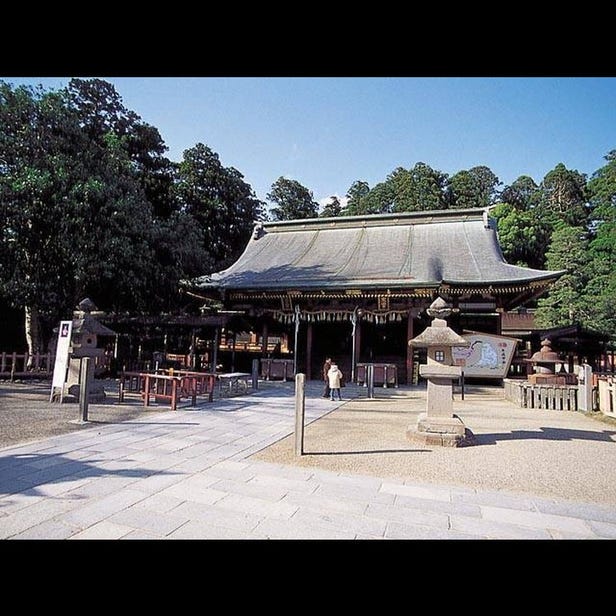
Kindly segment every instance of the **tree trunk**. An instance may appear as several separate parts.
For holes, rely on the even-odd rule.
[[[38,308],[31,306],[25,306],[25,334],[28,347],[28,355],[27,369],[32,369],[33,358],[34,354],[39,353],[41,349],[40,322]]]

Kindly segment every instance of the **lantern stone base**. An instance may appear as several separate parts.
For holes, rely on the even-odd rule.
[[[103,383],[94,381],[89,384],[88,403],[93,404],[103,404],[106,400],[106,393],[104,389]],[[75,384],[68,387],[68,395],[65,397],[64,402],[79,402],[80,392],[80,388],[79,384]]]
[[[449,417],[436,417],[428,416],[427,413],[421,413],[416,426],[409,426],[407,433],[407,437],[410,441],[432,446],[459,447],[475,445],[477,441],[471,430],[467,428],[461,419],[455,414]]]

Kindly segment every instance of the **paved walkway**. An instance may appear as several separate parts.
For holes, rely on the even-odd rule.
[[[497,539],[616,538],[616,508],[439,485],[421,484],[257,461],[249,456],[292,432],[294,424],[294,398],[290,387],[266,387],[255,393],[171,411],[156,411],[122,423],[94,425],[90,428],[32,443],[0,450],[0,538],[9,539]],[[318,397],[319,382],[307,387],[306,422],[312,421],[339,405]]]

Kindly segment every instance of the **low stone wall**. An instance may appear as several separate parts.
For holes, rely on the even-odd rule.
[[[578,402],[577,397],[578,389],[578,385],[559,385],[533,384],[526,381],[522,381],[511,379],[504,379],[504,393],[506,399],[523,408],[545,409],[574,411],[578,411]]]

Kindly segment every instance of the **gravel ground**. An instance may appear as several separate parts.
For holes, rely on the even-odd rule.
[[[425,411],[425,389],[375,390],[376,399],[358,398],[347,402],[331,413],[307,426],[305,430],[304,456],[294,456],[294,437],[288,437],[253,455],[258,460],[394,478],[411,482],[439,483],[464,486],[480,490],[507,490],[546,497],[616,505],[616,423],[606,423],[578,412],[521,409],[503,399],[503,389],[492,387],[468,387],[463,401],[455,395],[454,411],[474,433],[478,442],[476,446],[457,448],[422,446],[407,440],[406,431],[409,426],[415,427],[419,413]]]
[[[105,404],[88,404],[88,423],[82,423],[78,403],[65,403],[61,404],[49,402],[51,385],[49,381],[28,381],[11,383],[7,381],[0,381],[0,449],[57,435],[84,429],[89,429],[100,423],[113,423],[128,420],[146,412],[156,413],[161,410],[146,410],[135,396],[125,398],[125,403],[120,406],[117,402],[118,382],[114,380],[106,380],[104,386],[107,398]],[[167,411],[169,407],[157,407]]]
[[[406,429],[416,424],[419,413],[425,411],[425,389],[413,388],[386,389],[375,388],[375,399],[367,399],[363,388],[347,386],[342,396],[358,396],[305,428],[305,456],[294,456],[294,436],[282,439],[251,457],[264,461],[399,479],[408,481],[460,485],[478,489],[514,491],[538,496],[616,505],[616,422],[604,422],[577,412],[520,409],[504,399],[502,388],[468,386],[464,402],[455,394],[454,409],[476,436],[478,444],[472,447],[456,448],[426,447],[406,440]],[[121,406],[117,402],[117,381],[105,381],[107,404],[89,404],[88,424],[81,424],[78,404],[53,404],[49,402],[50,382],[0,382],[0,449],[76,430],[91,429],[101,423],[118,423],[143,414],[167,411],[169,407],[161,405],[145,411],[138,398],[131,396]],[[318,384],[307,392],[307,403],[321,389]],[[293,388],[292,383],[275,385]]]

